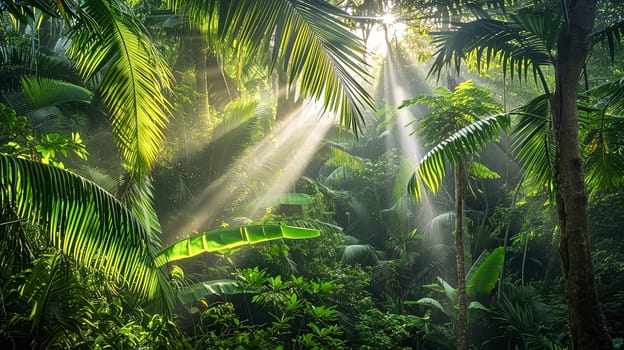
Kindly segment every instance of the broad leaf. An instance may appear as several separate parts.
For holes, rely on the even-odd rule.
[[[426,297],[418,300],[414,302],[410,301],[406,301],[405,304],[409,305],[411,304],[415,304],[433,307],[437,309],[446,315],[452,318],[454,318],[454,317],[453,313],[446,308],[438,301],[432,298]]]
[[[279,201],[280,204],[289,205],[306,205],[314,203],[314,198],[310,195],[302,193],[285,193],[280,196]]]
[[[272,240],[285,238],[292,239],[300,239],[318,237],[321,232],[317,230],[274,224],[258,224],[235,227],[231,227],[205,232],[186,239],[179,240],[162,251],[158,256],[156,260],[157,266],[161,266],[169,262],[188,258],[206,252],[215,252],[238,247],[243,245],[254,244]]]
[[[503,247],[498,247],[490,253],[486,251],[482,252],[478,259],[474,263],[466,276],[466,287],[467,295],[475,296],[476,295],[487,294],[493,289],[497,282],[504,262],[504,256],[505,252]]]

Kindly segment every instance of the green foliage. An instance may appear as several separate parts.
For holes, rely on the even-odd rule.
[[[435,96],[422,95],[403,102],[400,108],[419,103],[427,105],[432,110],[427,114],[422,116],[418,123],[417,130],[428,143],[434,146],[419,162],[408,184],[408,192],[419,202],[422,198],[425,187],[435,193],[439,190],[445,173],[447,163],[454,165],[461,159],[467,159],[483,148],[486,143],[496,140],[500,134],[501,130],[509,127],[511,122],[508,114],[492,115],[499,112],[500,108],[493,100],[490,93],[486,89],[474,86],[473,82],[469,80],[458,85],[453,92],[445,88],[437,88]]]
[[[147,245],[149,238],[145,230],[135,217],[112,196],[94,184],[69,172],[39,163],[0,155],[0,183],[2,187],[1,200],[13,209],[18,217],[29,219],[31,223],[40,225],[44,231],[48,233],[48,241],[55,248],[72,257],[83,266],[104,271],[111,277],[128,284],[131,289],[144,297],[154,298],[161,280]],[[72,187],[71,193],[65,190]]]
[[[89,16],[96,25],[97,30],[89,26],[90,22],[78,21],[72,28],[72,41],[68,51],[69,57],[75,61],[81,75],[86,82],[98,79],[99,85],[97,96],[109,107],[111,123],[124,164],[128,171],[134,175],[144,175],[149,173],[157,159],[164,135],[163,131],[169,120],[170,105],[166,97],[171,88],[172,74],[163,57],[150,38],[146,29],[137,16],[133,15],[128,5],[121,1],[85,1],[81,7]]]
[[[377,309],[369,309],[358,321],[355,327],[357,334],[357,349],[364,350],[371,350],[420,349],[432,344],[422,339],[427,337],[430,327],[436,328],[436,326],[428,323],[425,319],[411,315],[384,313]]]
[[[565,316],[564,305],[560,304],[554,309],[543,302],[533,287],[525,286],[508,285],[500,301],[492,311],[493,315],[491,320],[496,327],[505,334],[503,341],[497,343],[516,344],[526,349],[564,349],[559,339],[565,334],[562,330],[566,321]],[[490,341],[495,344],[496,339]]]
[[[51,164],[61,168],[64,167],[63,163],[59,160],[57,154],[67,157],[70,151],[74,154],[83,159],[87,158],[88,153],[78,133],[71,133],[71,137],[67,137],[56,133],[43,134],[34,129],[29,119],[23,116],[17,116],[14,110],[4,105],[0,104],[0,123],[3,127],[0,130],[0,152],[21,158],[37,160],[45,164]]]
[[[493,99],[490,92],[484,88],[475,86],[472,80],[468,80],[459,84],[452,92],[444,87],[438,87],[435,91],[435,95],[420,95],[408,100],[403,101],[399,108],[403,108],[415,104],[423,104],[431,110],[428,113],[419,117],[421,118],[417,123],[417,130],[419,135],[428,143],[427,146],[435,145],[442,139],[448,138],[458,130],[478,120],[479,118],[495,114],[500,112],[500,107]]]
[[[187,337],[173,320],[168,320],[157,314],[149,314],[139,307],[132,310],[125,310],[123,305],[119,303],[119,298],[110,303],[98,300],[94,306],[92,319],[87,324],[87,329],[83,330],[84,340],[78,342],[75,346],[83,346],[93,349],[123,349],[127,348],[158,349],[190,349],[191,345]]]
[[[466,283],[467,295],[475,296],[487,294],[493,289],[500,275],[503,266],[505,255],[505,247],[498,247],[491,252],[485,251],[476,259],[466,276],[467,284]]]
[[[243,321],[235,314],[233,305],[228,303],[208,307],[202,312],[196,333],[198,342],[201,346],[219,349],[244,348],[251,347],[260,348],[305,349],[322,348],[345,349],[341,326],[337,325],[338,313],[335,308],[327,305],[336,286],[332,282],[312,281],[292,275],[286,281],[279,276],[272,277],[256,268],[248,268],[237,271],[235,275],[243,290],[253,290],[255,294],[251,300],[252,306],[256,308],[254,313],[249,316],[249,321]],[[264,323],[259,325],[250,324],[255,319]]]
[[[239,2],[212,1],[206,4],[198,1],[182,1],[174,0],[168,2],[176,12],[188,15],[194,25],[215,31],[218,40],[234,45],[240,57],[263,60],[273,67],[277,65],[285,71],[290,83],[298,80],[300,89],[306,94],[322,101],[326,109],[340,114],[341,124],[357,133],[362,123],[362,106],[373,106],[369,96],[364,87],[352,78],[349,72],[355,72],[360,76],[366,77],[365,64],[361,58],[365,48],[343,22],[341,17],[344,13],[339,9],[328,3],[320,0],[301,2],[283,0],[268,2],[247,1]]]
[[[549,88],[545,78],[544,69],[551,67],[554,63],[554,52],[556,43],[562,23],[562,19],[560,14],[549,9],[540,11],[532,8],[528,8],[509,15],[509,21],[486,18],[478,19],[471,22],[458,24],[453,30],[436,33],[434,39],[437,49],[430,73],[439,75],[444,67],[452,66],[459,71],[461,62],[470,52],[476,54],[478,70],[482,64],[487,68],[493,62],[497,62],[502,68],[504,74],[510,73],[512,80],[515,75],[520,81],[526,80],[530,71],[535,81],[541,83],[545,93]]]
[[[211,252],[234,248],[246,244],[253,244],[282,238],[299,239],[317,237],[321,234],[318,230],[306,229],[283,225],[275,225],[263,224],[261,225],[249,225],[241,227],[229,227],[198,234],[192,237],[178,241],[161,251],[156,258],[156,265],[161,266],[169,262],[181,259],[185,259],[206,252]]]

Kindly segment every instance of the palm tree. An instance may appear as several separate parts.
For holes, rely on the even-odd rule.
[[[41,225],[48,234],[48,242],[85,266],[101,270],[143,298],[157,300],[165,310],[171,310],[172,300],[165,272],[161,266],[176,256],[190,256],[205,249],[204,239],[189,239],[184,247],[177,245],[164,250],[160,249],[159,222],[152,205],[149,174],[157,159],[171,111],[167,97],[172,87],[172,75],[162,55],[139,19],[125,2],[120,0],[88,0],[78,3],[72,0],[49,1],[32,1],[28,3],[2,0],[0,7],[16,19],[27,22],[33,19],[36,11],[64,20],[69,29],[71,44],[67,52],[85,81],[97,84],[96,96],[108,109],[119,152],[128,175],[116,198],[89,182],[68,172],[0,154],[0,196],[4,208],[11,208],[19,221],[24,218]],[[360,58],[365,49],[340,18],[344,13],[324,1],[169,1],[170,7],[199,27],[205,24],[216,33],[216,37],[239,51],[241,56],[254,57],[284,70],[289,83],[298,83],[301,92],[321,101],[328,111],[340,113],[341,125],[357,132],[362,122],[362,109],[371,106],[369,95],[355,77],[366,76],[364,63]],[[219,237],[227,242],[265,240],[265,234],[254,235],[241,231],[238,237],[227,235]],[[126,207],[117,198],[125,199]]]
[[[319,235],[317,230],[299,229],[278,225],[255,225],[229,228],[202,233],[178,241],[164,249],[159,250],[159,243],[151,240],[147,230],[133,213],[110,194],[95,184],[66,170],[32,161],[0,154],[0,201],[4,210],[3,221],[11,212],[16,220],[3,222],[2,225],[11,225],[24,220],[38,226],[48,235],[46,240],[50,246],[72,258],[85,268],[99,271],[140,298],[160,304],[160,310],[170,312],[173,305],[172,292],[164,267],[169,262],[192,257],[204,252],[218,251],[279,238],[307,238]],[[10,232],[6,240],[17,240]]]
[[[167,96],[171,92],[172,74],[148,32],[131,8],[122,0],[86,0],[78,6],[71,0],[59,1],[52,5],[44,1],[35,1],[26,5],[18,2],[2,0],[3,7],[18,20],[29,21],[37,10],[45,14],[64,18],[69,26],[71,43],[67,53],[75,63],[84,81],[98,83],[97,97],[107,106],[123,165],[129,174],[122,197],[140,197],[143,207],[150,202],[148,175],[157,159],[171,111]],[[370,98],[355,76],[366,76],[364,63],[360,58],[365,48],[341,21],[343,12],[322,0],[304,2],[283,0],[268,2],[246,1],[169,1],[170,8],[187,17],[192,25],[210,30],[213,37],[236,48],[240,57],[254,57],[259,61],[284,70],[289,83],[298,82],[302,93],[323,101],[323,105],[330,111],[339,113],[343,125],[357,132],[362,121],[361,108],[371,106]],[[141,189],[137,193],[127,192],[132,188]]]
[[[542,139],[541,155],[530,156],[525,150],[525,160],[553,160],[552,167],[542,165],[542,169],[553,169],[559,217],[561,232],[561,253],[574,349],[610,349],[611,345],[597,297],[591,262],[587,221],[587,201],[579,142],[579,106],[577,102],[580,75],[591,47],[596,9],[596,1],[565,2],[565,16],[559,16],[557,11],[538,11],[530,8],[510,16],[510,22],[488,19],[480,19],[467,23],[459,24],[455,30],[440,33],[437,40],[438,48],[432,72],[440,72],[443,67],[453,65],[458,69],[462,58],[469,53],[475,53],[479,64],[487,64],[497,59],[505,70],[520,79],[526,79],[530,70],[535,80],[542,84],[550,116],[549,124],[553,126],[553,133]],[[551,93],[543,71],[544,67],[553,67],[555,74],[555,90]],[[554,154],[549,153],[549,138],[554,146]],[[499,122],[492,119],[487,131]],[[524,140],[525,145],[536,146],[534,142]],[[443,157],[444,152],[439,152],[436,157]],[[610,28],[619,31],[620,26]],[[537,133],[528,133],[533,137]]]
[[[498,112],[500,108],[495,103],[486,89],[475,87],[472,81],[468,80],[458,85],[453,92],[443,87],[436,89],[436,96],[419,96],[403,102],[400,108],[413,104],[420,103],[427,105],[430,109],[429,113],[420,117],[418,121],[418,129],[422,137],[431,145],[448,136],[465,126],[474,123],[480,116],[489,115]],[[458,320],[459,345],[461,349],[468,349],[467,314],[464,242],[464,204],[467,173],[470,169],[470,153],[454,153],[455,209],[455,248],[457,279],[458,303],[457,322]],[[409,185],[410,192],[417,200],[421,200],[422,173],[418,171],[412,176]],[[438,171],[444,171],[445,165],[439,163]]]

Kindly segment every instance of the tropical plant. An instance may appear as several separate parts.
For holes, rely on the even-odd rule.
[[[499,277],[502,267],[504,259],[504,251],[503,247],[498,247],[490,253],[489,251],[483,251],[481,255],[476,260],[467,274],[465,282],[466,288],[466,295],[472,298],[482,297],[490,293],[494,288]],[[451,321],[452,327],[455,331],[454,337],[459,337],[459,332],[455,329],[460,326],[459,322],[460,312],[459,288],[454,288],[443,279],[438,276],[437,283],[424,286],[435,292],[446,297],[441,301],[431,297],[425,297],[415,301],[406,301],[405,304],[410,305],[421,305],[430,307],[440,312]],[[475,300],[466,305],[466,311],[471,310],[480,310],[488,312],[490,310],[479,302]],[[467,323],[470,319],[467,312],[466,317]],[[468,327],[468,323],[464,326]]]
[[[246,244],[287,237],[298,238],[317,236],[320,231],[307,229],[296,229],[288,226],[267,224],[228,228],[204,233],[181,240],[160,251],[149,238],[146,230],[132,213],[112,196],[94,184],[65,170],[32,161],[0,155],[0,194],[3,205],[3,226],[15,222],[25,221],[42,229],[40,243],[45,247],[50,247],[87,271],[96,271],[102,274],[106,283],[131,292],[126,296],[127,302],[140,304],[146,301],[165,315],[169,315],[175,302],[174,292],[164,267],[168,262],[191,257],[203,252],[224,250]],[[37,320],[50,311],[46,311],[50,304],[35,301],[40,299],[53,301],[48,297],[41,296],[39,287],[23,287],[28,303],[34,303],[32,315],[34,338],[45,342],[38,334],[41,328]],[[28,236],[16,234],[20,230],[14,229],[6,232],[2,242],[9,242],[1,247],[9,249],[14,246],[27,246],[28,242],[19,242]],[[59,288],[55,295],[74,290],[73,284],[59,280],[61,284],[48,282],[47,294]],[[41,284],[33,273],[24,286],[37,286]],[[63,266],[52,263],[47,265],[71,276],[71,269],[63,272]],[[15,251],[4,251],[3,255],[16,255]],[[66,332],[74,328],[60,328]],[[51,332],[41,337],[53,336]],[[12,261],[20,261],[18,255]],[[60,326],[72,324],[60,322]],[[3,263],[12,263],[5,259]],[[69,311],[74,308],[64,307]]]
[[[459,25],[458,29],[441,33],[437,40],[439,48],[433,70],[439,72],[443,67],[451,65],[458,69],[462,59],[469,53],[474,53],[480,62],[488,63],[498,60],[506,72],[516,73],[519,79],[527,79],[528,71],[532,70],[534,79],[540,81],[548,99],[550,119],[553,126],[555,183],[561,233],[562,261],[564,261],[564,277],[569,304],[572,337],[575,348],[593,348],[610,349],[611,345],[597,299],[589,249],[587,217],[587,198],[584,183],[581,154],[579,144],[579,108],[577,102],[580,75],[591,50],[597,7],[597,1],[568,1],[558,5],[546,4],[546,11],[529,8],[512,15],[510,21],[503,21],[486,18]],[[546,66],[553,66],[555,74],[555,90],[551,93],[541,68]],[[567,208],[573,208],[573,215]]]
[[[486,89],[475,87],[470,80],[458,85],[453,92],[445,88],[437,88],[435,96],[422,95],[403,102],[399,108],[403,108],[413,104],[423,103],[430,108],[430,112],[420,117],[418,128],[424,139],[434,144],[439,140],[447,137],[467,125],[472,125],[480,117],[494,114],[500,110],[494,102],[490,94]],[[455,195],[455,249],[458,296],[458,323],[459,341],[461,349],[467,349],[467,311],[465,277],[464,228],[464,205],[466,181],[466,173],[475,166],[470,167],[470,153],[459,152],[460,148],[455,150],[458,152],[451,153],[454,167]],[[439,183],[432,183],[427,181],[430,175],[425,174],[426,169],[422,165],[430,161],[427,156],[436,153],[430,152],[421,160],[408,185],[409,191],[417,200],[421,200],[421,187],[423,183],[435,188]],[[445,166],[443,159],[437,158],[435,165],[438,172],[444,172]],[[487,169],[483,164],[479,167]]]

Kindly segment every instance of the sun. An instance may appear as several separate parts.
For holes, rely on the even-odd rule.
[[[383,25],[393,25],[396,19],[394,15],[390,13],[386,13],[381,17]]]

